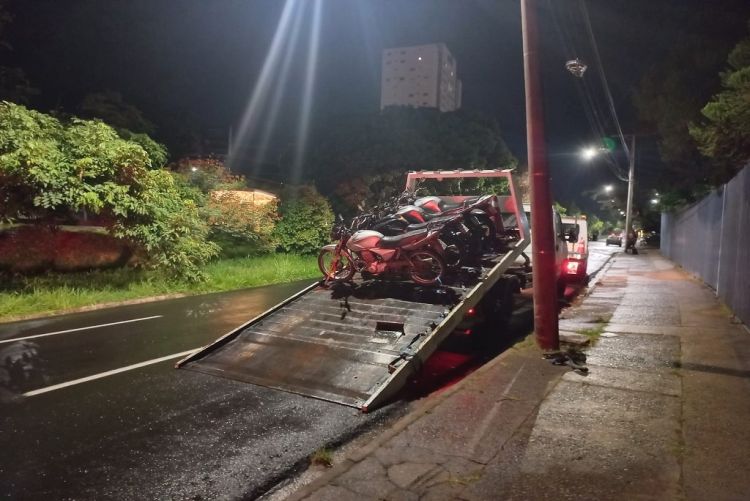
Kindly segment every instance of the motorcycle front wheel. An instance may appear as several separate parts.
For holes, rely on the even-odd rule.
[[[334,251],[330,249],[321,249],[318,256],[318,266],[324,277],[328,280],[344,281],[351,280],[355,272],[354,264],[346,254],[340,254],[336,260],[336,255]]]
[[[434,285],[439,283],[446,269],[446,264],[442,257],[432,251],[427,249],[412,252],[409,257],[412,264],[410,271],[410,277],[416,283],[422,285]]]

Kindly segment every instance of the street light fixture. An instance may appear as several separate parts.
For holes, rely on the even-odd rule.
[[[582,78],[584,74],[587,69],[587,65],[581,59],[575,58],[577,59],[570,60],[566,62],[565,66],[568,71],[575,76],[579,78]]]
[[[586,147],[588,148],[584,148],[581,152],[581,155],[584,160],[589,161],[593,159],[598,153],[598,149],[591,147]]]
[[[655,205],[656,204],[659,202],[658,199],[655,198],[650,200],[651,204]]]
[[[613,185],[609,184],[604,187],[604,191],[607,193],[608,193],[612,192],[613,188]]]

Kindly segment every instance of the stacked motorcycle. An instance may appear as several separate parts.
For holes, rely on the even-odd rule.
[[[350,281],[358,271],[365,278],[408,277],[419,285],[440,285],[450,269],[478,265],[482,255],[496,249],[498,229],[502,229],[502,220],[496,197],[491,195],[468,198],[454,205],[436,196],[416,197],[410,191],[403,194],[384,204],[362,212],[347,225],[339,215],[332,231],[334,243],[323,247],[318,255],[318,265],[327,281]]]

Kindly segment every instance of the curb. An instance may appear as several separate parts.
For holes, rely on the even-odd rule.
[[[468,384],[475,374],[480,374],[489,371],[497,365],[504,363],[505,359],[532,350],[541,354],[535,345],[518,348],[510,348],[457,383],[446,389],[438,394],[434,394],[424,398],[417,408],[407,414],[377,436],[359,450],[350,454],[344,461],[338,464],[308,484],[301,487],[285,499],[291,501],[301,500],[311,495],[334,480],[373,453],[380,447],[415,422],[432,411],[436,407],[461,390]],[[272,491],[265,494],[271,494]]]
[[[0,325],[20,321],[36,319],[62,315],[92,311],[115,307],[141,304],[198,295],[220,292],[231,292],[229,291],[216,291],[216,292],[193,294],[181,293],[175,293],[156,296],[152,296],[121,301],[95,304],[67,309],[52,310],[44,312],[12,316],[0,319]],[[242,289],[232,289],[236,291]]]
[[[0,318],[0,325],[20,321],[37,319],[69,314],[86,312],[109,308],[142,304],[167,300],[224,293],[234,292],[278,285],[289,284],[293,282],[307,281],[309,279],[304,278],[288,281],[271,283],[267,284],[248,287],[243,287],[224,290],[208,291],[204,291],[193,293],[174,293],[130,299],[126,300],[95,304],[66,309],[51,310],[44,312],[34,313]],[[310,278],[311,283],[316,279]]]
[[[605,274],[609,269],[612,265],[613,259],[621,253],[619,252],[615,252],[609,256],[605,262],[595,271],[589,275],[589,283],[593,284],[589,287],[587,287],[585,292],[582,296],[581,299],[588,297],[596,288],[599,277]]]

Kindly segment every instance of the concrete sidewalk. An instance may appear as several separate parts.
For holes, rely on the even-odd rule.
[[[321,500],[412,499],[520,500],[559,499],[650,499],[741,500],[750,499],[750,335],[744,326],[733,322],[730,313],[708,289],[655,252],[647,250],[636,256],[619,254],[598,279],[591,294],[563,314],[560,330],[596,339],[587,351],[590,374],[583,376],[543,360],[531,341],[520,343],[458,384],[418,403],[415,410],[313,482],[292,494],[291,499]]]

